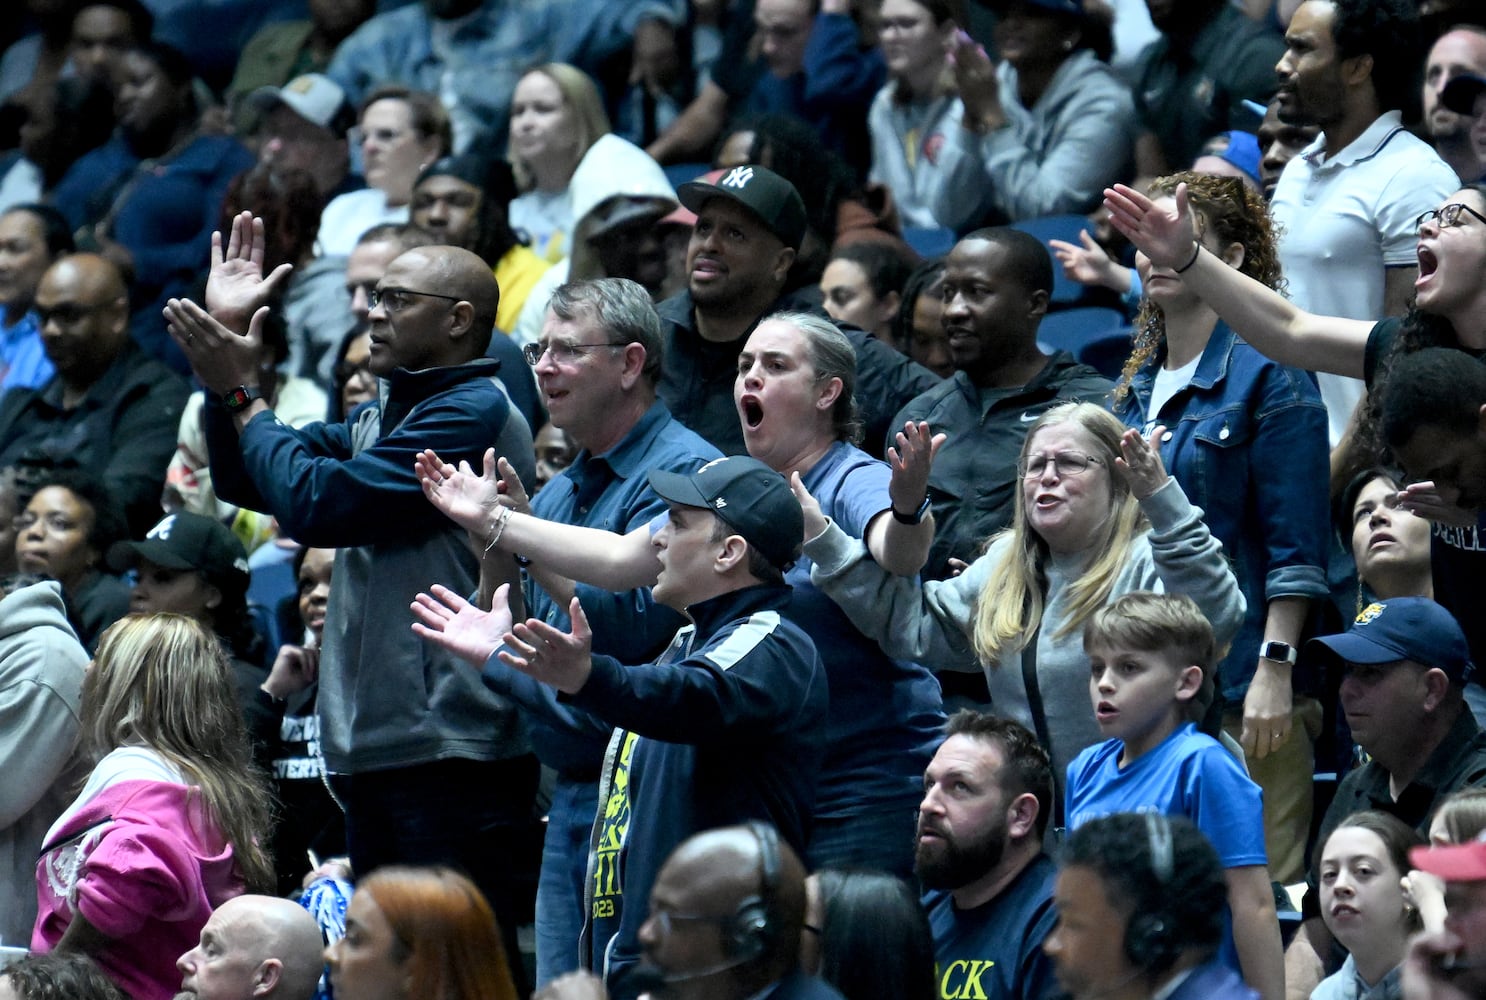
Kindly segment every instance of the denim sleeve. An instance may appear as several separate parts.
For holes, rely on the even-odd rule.
[[[1255,475],[1254,499],[1259,531],[1265,545],[1265,601],[1287,596],[1319,597],[1329,592],[1326,581],[1329,479],[1329,449],[1326,410],[1310,377],[1297,369],[1271,368],[1255,419],[1255,431],[1250,446],[1250,466]]]

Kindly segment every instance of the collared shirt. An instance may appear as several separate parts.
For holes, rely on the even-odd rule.
[[[689,474],[722,453],[674,419],[666,403],[656,400],[616,445],[600,456],[582,449],[567,470],[552,479],[532,500],[532,514],[552,522],[581,526],[623,534],[649,522],[666,510],[666,503],[648,487],[648,472],[655,469]],[[593,631],[595,651],[629,663],[650,661],[686,622],[679,614],[654,602],[649,587],[617,592],[577,582],[575,590]],[[530,728],[532,744],[544,765],[596,779],[608,740],[589,731],[579,732],[534,715]],[[524,590],[530,614],[565,630],[571,626],[565,607],[557,605],[541,587],[528,579]]]
[[[1395,816],[1426,836],[1433,808],[1446,796],[1463,788],[1486,786],[1486,735],[1477,724],[1468,706],[1462,705],[1458,716],[1445,736],[1402,792],[1395,798],[1391,792],[1389,771],[1375,761],[1370,761],[1355,769],[1343,779],[1322,821],[1317,842],[1322,844],[1345,818],[1358,811],[1379,810]],[[1320,916],[1315,872],[1308,874],[1309,887],[1304,902],[1304,913],[1307,918]]]
[[[1278,181],[1270,209],[1278,231],[1277,250],[1288,284],[1289,296],[1300,308],[1321,315],[1373,321],[1384,315],[1387,268],[1416,266],[1416,219],[1460,187],[1455,174],[1430,146],[1402,128],[1399,111],[1384,112],[1347,146],[1328,155],[1323,134],[1287,164]],[[1324,373],[1317,379],[1328,410],[1332,445],[1338,441],[1362,392],[1361,380]]]
[[[39,328],[34,311],[28,311],[12,324],[0,316],[0,392],[17,387],[34,389],[42,386],[54,375],[55,370],[42,345]]]

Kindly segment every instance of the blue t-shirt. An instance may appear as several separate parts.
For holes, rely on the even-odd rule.
[[[1036,1000],[1061,996],[1049,961],[1041,946],[1057,921],[1052,898],[1056,867],[1046,855],[1039,855],[995,899],[969,910],[956,909],[950,892],[930,890],[921,900],[928,917],[934,942],[936,995],[942,1000]]]
[[[912,810],[922,795],[922,775],[943,732],[942,698],[937,680],[923,665],[889,658],[875,641],[858,631],[838,605],[810,581],[812,561],[803,555],[785,577],[794,590],[785,615],[813,639],[828,676],[830,695],[825,762],[817,790],[816,817],[849,817],[896,802]],[[854,538],[864,538],[870,521],[890,507],[888,466],[847,443],[837,442],[802,478],[804,486],[818,500],[824,513]]]
[[[1065,802],[1068,828],[1072,830],[1090,820],[1121,812],[1156,812],[1190,819],[1212,843],[1225,869],[1266,864],[1261,788],[1250,779],[1237,760],[1214,739],[1198,731],[1193,723],[1185,723],[1154,748],[1122,768],[1118,763],[1125,744],[1117,738],[1083,750],[1068,767]],[[1239,967],[1232,935],[1231,917],[1224,908],[1225,938],[1219,957],[1236,971]]]

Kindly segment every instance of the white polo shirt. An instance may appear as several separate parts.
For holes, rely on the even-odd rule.
[[[1284,167],[1271,203],[1272,218],[1280,228],[1278,250],[1291,299],[1304,310],[1321,315],[1367,320],[1384,318],[1385,269],[1417,266],[1415,221],[1421,213],[1436,207],[1460,186],[1453,171],[1430,146],[1402,128],[1399,111],[1390,111],[1377,118],[1360,136],[1334,156],[1327,156],[1322,135]],[[1336,446],[1364,389],[1361,380],[1320,372],[1320,390],[1328,411],[1331,445]]]

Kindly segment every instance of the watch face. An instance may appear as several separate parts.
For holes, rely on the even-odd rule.
[[[1261,654],[1263,658],[1284,662],[1293,662],[1296,658],[1296,651],[1290,644],[1280,641],[1270,641],[1264,645]]]

